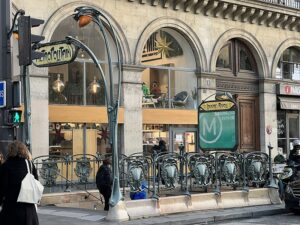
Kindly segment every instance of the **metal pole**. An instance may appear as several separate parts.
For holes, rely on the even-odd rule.
[[[270,145],[272,144],[270,142],[268,146],[269,152],[269,183],[268,187],[271,188],[278,188],[278,186],[275,182],[274,177],[273,179],[272,165],[272,161],[271,152],[273,151],[270,151],[274,148]]]
[[[27,66],[21,66],[21,75],[23,86],[24,106],[24,133],[23,137],[24,141],[28,148],[30,152],[32,151],[31,140],[31,110],[30,91],[30,79],[28,74],[28,70]]]
[[[10,38],[8,34],[10,30],[10,21],[11,21],[10,17],[11,1],[9,0],[2,0],[0,3],[0,45],[1,43],[0,50],[0,80],[6,81],[6,106],[7,108],[11,107],[12,103],[11,80],[11,49]],[[3,117],[5,108],[0,110],[0,149],[6,156],[7,148],[8,144],[12,142],[14,137],[14,128],[12,127],[4,126],[4,119]]]

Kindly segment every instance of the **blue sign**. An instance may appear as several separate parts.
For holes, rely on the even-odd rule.
[[[0,108],[6,107],[6,81],[0,81]]]

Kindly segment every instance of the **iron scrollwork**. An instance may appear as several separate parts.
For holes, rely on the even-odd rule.
[[[128,181],[130,188],[132,192],[136,192],[141,191],[142,182],[145,180],[145,176],[144,165],[142,161],[137,160],[133,160],[128,163]]]
[[[161,170],[161,177],[164,182],[166,187],[169,188],[175,188],[175,182],[177,181],[178,177],[178,171],[177,160],[171,157],[169,157],[164,159],[163,160],[160,168]]]
[[[45,183],[44,185],[49,187],[55,185],[56,185],[56,180],[60,171],[58,167],[57,163],[55,159],[47,158],[49,159],[42,160],[42,166],[40,170],[39,171],[42,178],[43,180],[44,178]]]
[[[91,167],[90,159],[85,157],[81,157],[83,158],[77,158],[76,161],[77,161],[76,166],[74,170],[74,171],[76,175],[79,179],[79,183],[87,183],[88,181],[88,179],[91,173],[92,168]]]
[[[266,183],[269,171],[268,170],[268,155],[264,153],[251,153],[246,156],[245,161],[246,167],[245,165],[246,171],[246,176],[248,180],[248,184],[249,184],[256,187],[260,187],[264,185]]]

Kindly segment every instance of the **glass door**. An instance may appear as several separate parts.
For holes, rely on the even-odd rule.
[[[197,150],[197,145],[196,141],[197,133],[197,129],[195,128],[171,128],[170,131],[171,131],[170,140],[171,145],[169,146],[171,147],[170,151],[174,152],[179,153],[179,147],[182,145],[184,145],[184,151],[187,152],[196,152]]]
[[[292,143],[295,139],[299,139],[299,114],[287,114],[287,146],[288,154],[293,147],[292,145]]]

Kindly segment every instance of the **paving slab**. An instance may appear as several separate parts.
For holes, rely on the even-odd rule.
[[[64,208],[52,206],[44,206],[38,208],[38,212],[40,223],[42,225],[56,225],[60,224],[67,225],[135,225],[177,225],[200,224],[204,224],[236,219],[254,218],[264,216],[282,214],[287,212],[285,209],[283,204],[273,205],[257,206],[238,208],[199,211],[166,215],[155,217],[122,222],[109,222],[104,220],[107,212],[98,210],[92,210],[73,208]]]

